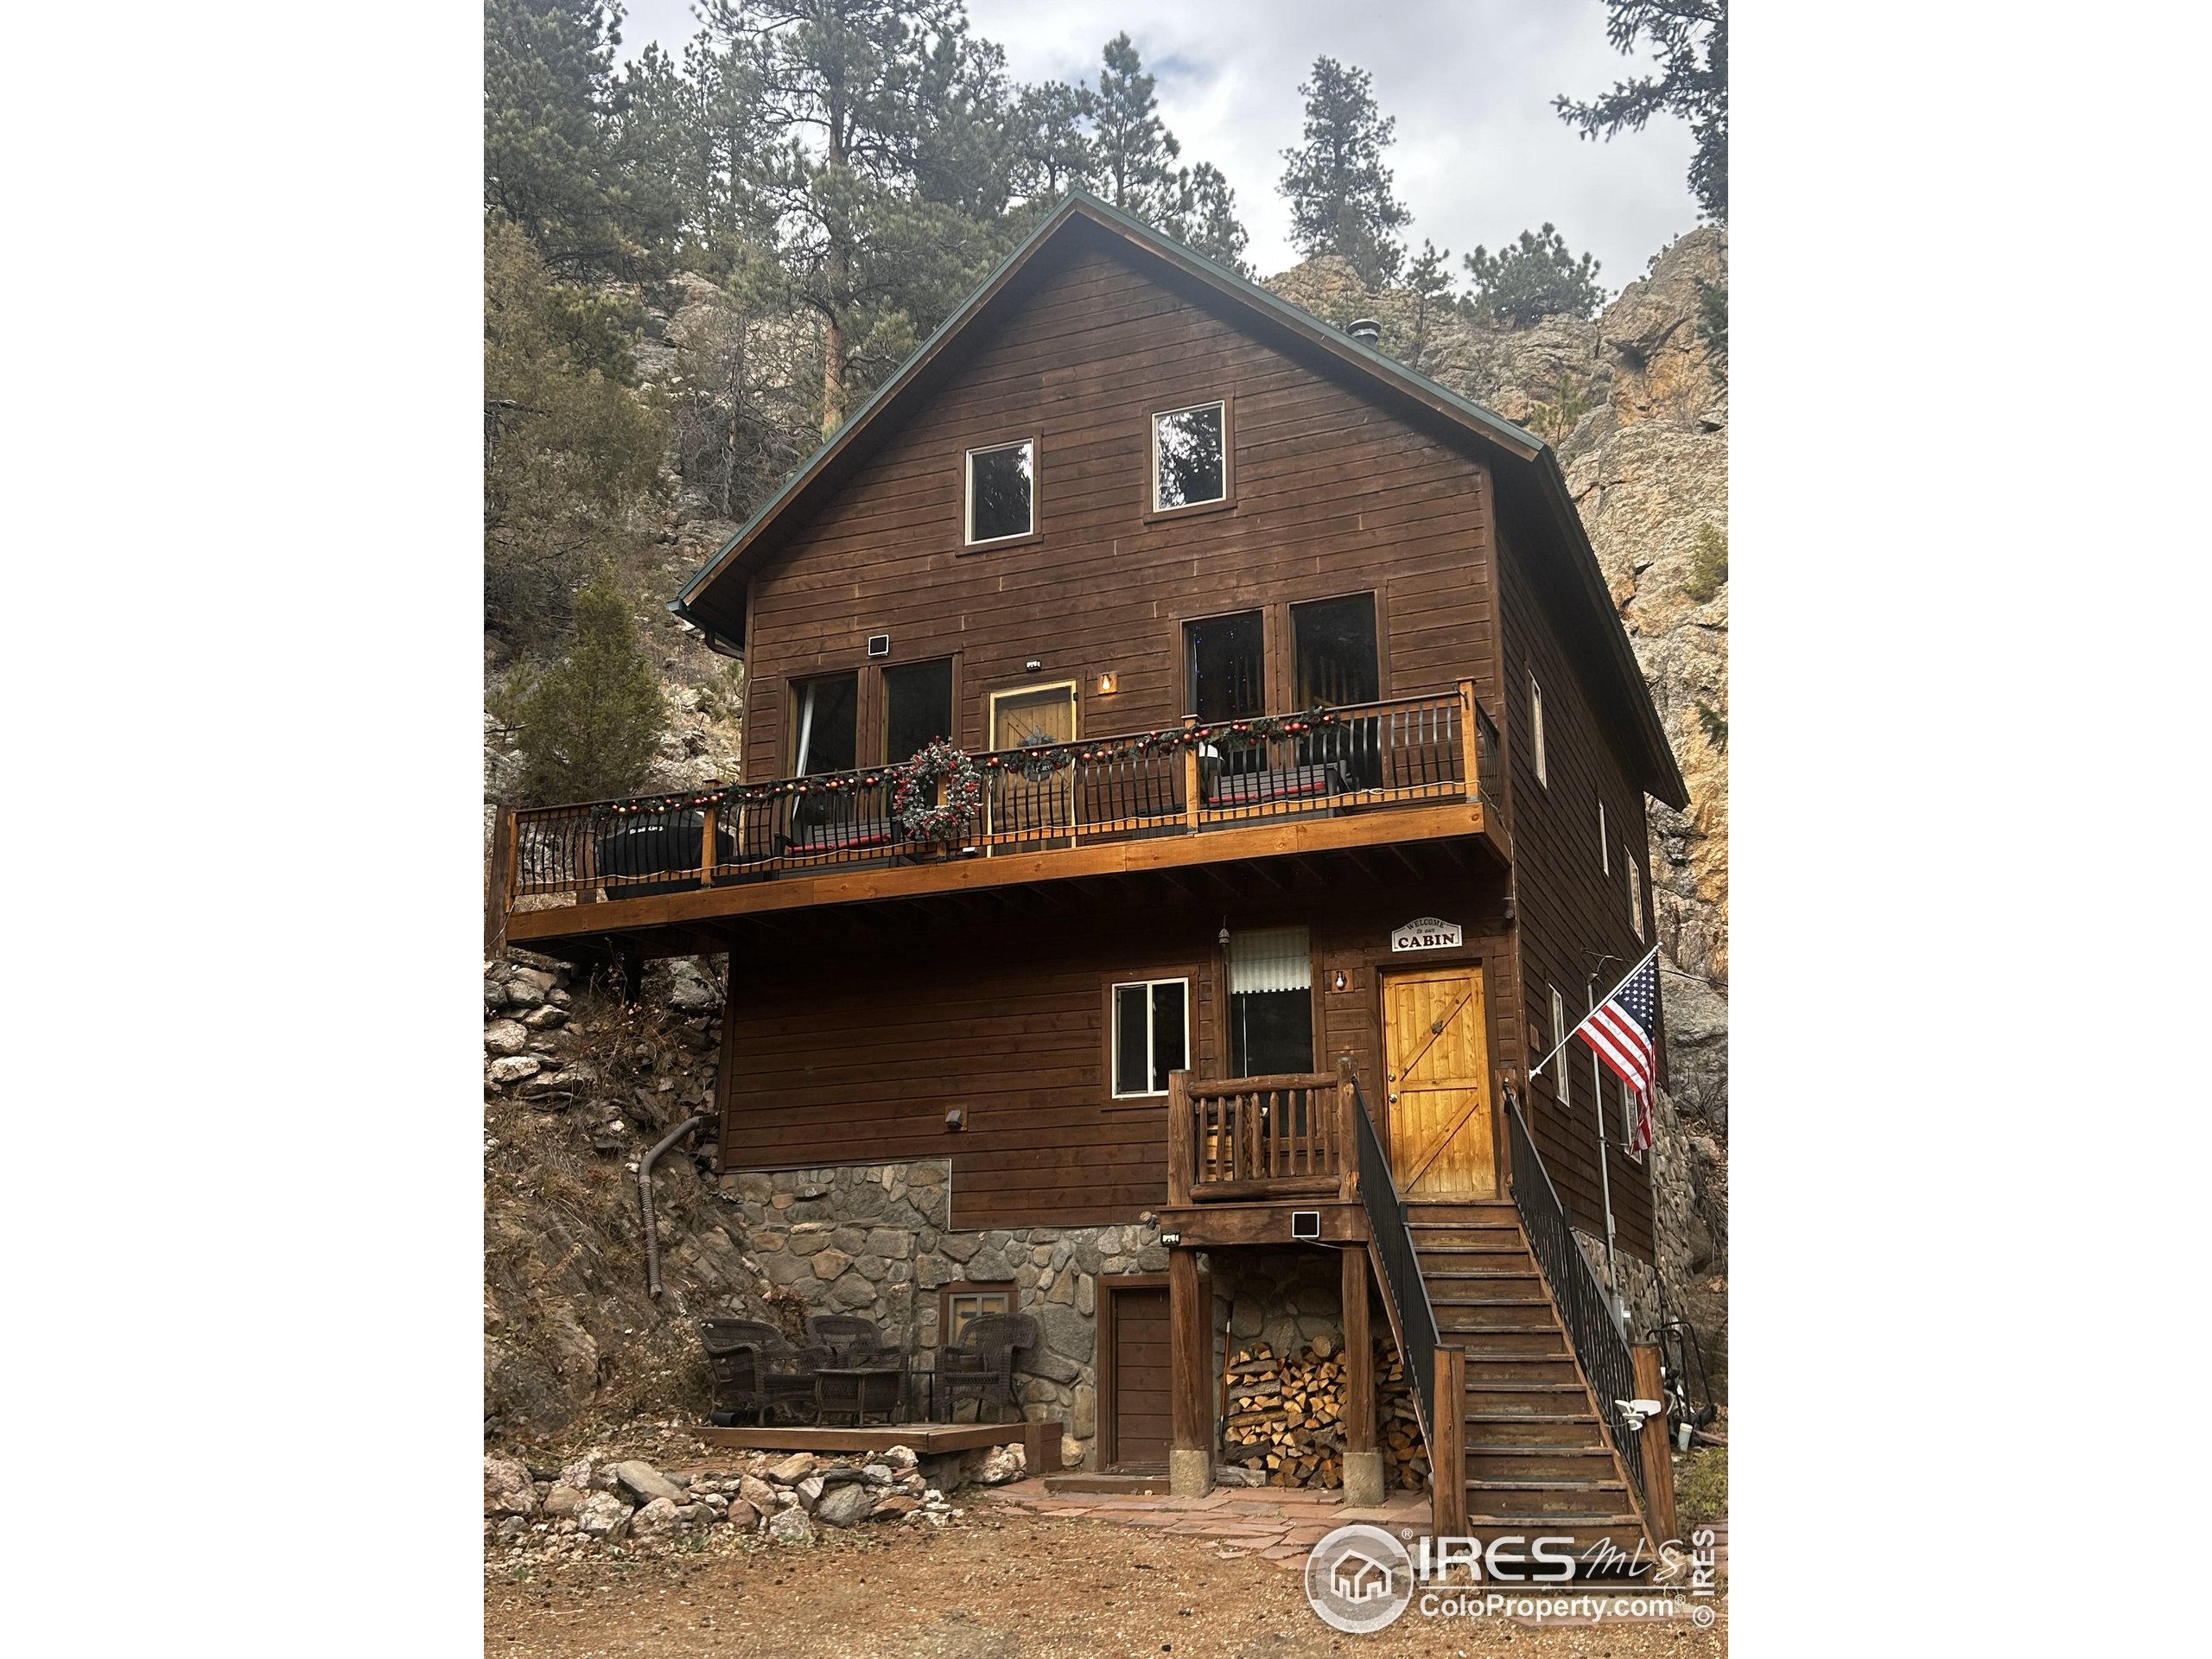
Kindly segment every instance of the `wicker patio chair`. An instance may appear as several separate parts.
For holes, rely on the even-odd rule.
[[[938,1357],[938,1382],[947,1421],[957,1421],[957,1404],[964,1394],[976,1400],[976,1421],[980,1422],[985,1401],[1020,1414],[1013,1379],[1017,1355],[1038,1345],[1038,1324],[1029,1314],[979,1314],[968,1321],[958,1344],[941,1349]]]
[[[826,1346],[793,1347],[775,1325],[759,1320],[718,1319],[698,1321],[702,1345],[707,1355],[716,1407],[728,1413],[752,1412],[757,1422],[766,1425],[772,1410],[781,1408],[804,1420],[816,1417],[816,1372],[834,1357]]]

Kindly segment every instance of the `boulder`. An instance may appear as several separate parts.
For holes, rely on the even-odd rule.
[[[677,1507],[677,1512],[679,1518],[687,1528],[702,1528],[715,1524],[721,1517],[715,1507],[703,1502]]]
[[[760,1522],[761,1512],[758,1507],[748,1500],[740,1499],[729,1504],[725,1518],[730,1525],[749,1531],[756,1528]]]
[[[487,1026],[484,1034],[484,1045],[488,1052],[499,1056],[514,1056],[523,1052],[530,1041],[531,1032],[522,1023],[511,1020],[499,1020]]]
[[[768,1479],[782,1484],[795,1484],[811,1474],[817,1466],[817,1459],[811,1454],[801,1451],[771,1465],[765,1471]]]
[[[676,1531],[681,1523],[678,1506],[666,1497],[656,1497],[643,1504],[631,1517],[631,1536],[636,1540],[664,1535]]]
[[[803,1509],[794,1505],[776,1514],[768,1523],[768,1535],[777,1542],[785,1544],[812,1544],[816,1539],[816,1528]]]
[[[824,1489],[824,1481],[819,1475],[809,1477],[798,1483],[795,1489],[801,1503],[810,1510],[819,1500]]]
[[[839,1528],[849,1527],[865,1520],[874,1508],[875,1497],[864,1483],[851,1482],[835,1486],[825,1492],[814,1511],[814,1519],[824,1525]]]
[[[615,1465],[613,1472],[619,1487],[639,1503],[648,1503],[656,1500],[664,1500],[672,1504],[680,1504],[690,1501],[683,1490],[649,1464],[640,1460],[629,1460]]]
[[[861,1477],[870,1487],[888,1488],[893,1481],[893,1471],[885,1463],[874,1462],[864,1465],[860,1471]]]
[[[974,1477],[979,1484],[990,1485],[1001,1484],[1021,1478],[1026,1473],[1026,1453],[1023,1445],[1017,1442],[993,1448],[985,1455]]]
[[[485,1501],[484,1512],[488,1515],[527,1516],[537,1513],[540,1503],[527,1467],[519,1461],[488,1455],[484,1457]]]
[[[541,1063],[537,1058],[526,1055],[504,1057],[494,1059],[488,1067],[487,1075],[494,1084],[504,1086],[512,1084],[536,1076],[541,1069]]]
[[[922,1500],[918,1496],[901,1493],[893,1493],[878,1496],[871,1515],[879,1517],[895,1517],[907,1515],[919,1509]]]
[[[741,1500],[748,1503],[760,1514],[768,1514],[778,1507],[775,1491],[766,1481],[749,1473],[740,1479],[739,1487]]]
[[[916,1453],[910,1448],[901,1445],[893,1445],[882,1454],[881,1462],[896,1473],[911,1472],[916,1468],[918,1460]]]
[[[557,1519],[574,1516],[579,1512],[587,1495],[583,1489],[563,1483],[555,1484],[543,1501],[543,1511],[548,1517]]]
[[[607,1541],[619,1540],[627,1533],[631,1520],[631,1508],[620,1497],[610,1492],[594,1492],[585,1497],[575,1517],[578,1530],[588,1536]]]

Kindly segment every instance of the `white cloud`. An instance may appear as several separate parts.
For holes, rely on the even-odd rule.
[[[1183,144],[1184,161],[1211,160],[1226,174],[1251,237],[1250,263],[1269,273],[1294,263],[1286,205],[1276,191],[1283,149],[1300,142],[1303,105],[1295,90],[1323,54],[1370,72],[1379,107],[1398,123],[1388,161],[1413,215],[1413,245],[1427,236],[1459,256],[1479,243],[1492,248],[1548,219],[1576,251],[1593,251],[1610,289],[1641,276],[1649,255],[1697,221],[1684,178],[1692,147],[1686,124],[1668,117],[1601,145],[1580,138],[1555,118],[1549,101],[1560,92],[1587,99],[1639,67],[1607,45],[1600,0],[1377,0],[1363,8],[1328,0],[968,0],[975,32],[1004,46],[1015,79],[1096,79],[1103,42],[1127,28],[1158,85],[1161,116]],[[686,0],[632,0],[625,52],[658,37],[673,51],[696,29]]]

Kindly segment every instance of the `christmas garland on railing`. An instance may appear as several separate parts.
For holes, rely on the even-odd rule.
[[[1224,740],[1294,736],[1351,723],[1360,717],[1319,705],[1304,712],[1174,727],[1152,732],[1048,745],[1025,744],[1019,751],[990,753],[976,759],[941,739],[902,763],[858,771],[728,785],[599,804],[587,810],[594,817],[630,817],[721,806],[757,805],[792,797],[835,796],[890,785],[896,792],[891,810],[904,826],[905,810],[898,804],[919,777],[925,788],[944,777],[981,804],[981,772],[1014,772],[1033,782],[1077,763],[1092,764],[1128,757],[1166,754]],[[918,839],[948,838],[908,831]],[[951,810],[950,799],[934,812]],[[972,790],[963,779],[973,776]]]

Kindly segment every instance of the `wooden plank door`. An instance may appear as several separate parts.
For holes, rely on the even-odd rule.
[[[1500,1192],[1494,1141],[1484,982],[1479,966],[1400,973],[1383,979],[1386,1077],[1393,1176],[1405,1198],[1495,1198]]]
[[[1103,1412],[1109,1438],[1103,1448],[1105,1468],[1151,1472],[1166,1468],[1172,1429],[1170,1297],[1166,1287],[1122,1287],[1103,1278],[1100,1281],[1109,1362]]]
[[[1014,769],[990,775],[991,830],[994,840],[1024,839],[1066,830],[1073,822],[1074,767],[1063,766],[1032,780]],[[995,694],[990,699],[990,747],[995,750],[1017,750],[1030,742],[1071,743],[1077,736],[1077,688],[1072,682]]]

